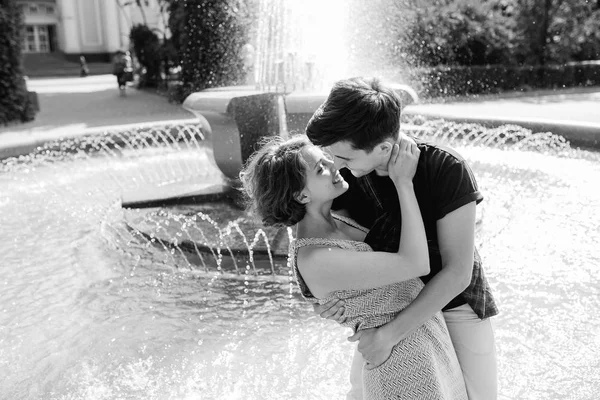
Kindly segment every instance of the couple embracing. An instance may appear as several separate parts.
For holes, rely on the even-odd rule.
[[[354,330],[351,341],[359,341],[350,372],[351,388],[347,399],[471,399],[497,399],[497,373],[494,337],[489,318],[498,312],[474,244],[476,206],[482,199],[472,172],[463,158],[451,149],[404,136],[400,131],[401,101],[396,92],[376,79],[353,78],[336,82],[327,99],[308,122],[306,133],[286,140],[275,139],[265,145],[250,158],[240,176],[253,211],[267,225],[293,226],[295,239],[290,246],[290,260],[298,286],[304,298],[314,303],[315,312]]]

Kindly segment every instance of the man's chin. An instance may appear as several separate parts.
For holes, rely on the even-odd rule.
[[[359,178],[367,174],[363,171],[354,170],[350,170],[351,173],[354,177]]]

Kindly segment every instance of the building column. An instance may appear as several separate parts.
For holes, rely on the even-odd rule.
[[[78,20],[77,5],[75,4],[76,0],[57,0],[59,11],[60,24],[57,28],[59,40],[59,49],[68,54],[76,54],[81,52],[80,36]]]
[[[121,47],[121,27],[118,6],[115,1],[104,1],[103,4],[105,18],[104,23],[105,44],[107,52],[112,53],[120,49]]]
[[[129,34],[132,26],[131,23],[132,19],[131,14],[131,6],[127,7],[124,7],[118,10],[118,16],[120,31],[120,45],[122,50],[128,50],[130,45]]]

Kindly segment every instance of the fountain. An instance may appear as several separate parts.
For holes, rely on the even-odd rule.
[[[216,163],[226,176],[235,181],[244,162],[254,150],[258,137],[274,135],[285,135],[289,132],[302,132],[313,113],[324,101],[333,83],[341,77],[350,76],[360,70],[351,67],[352,59],[346,37],[350,37],[350,29],[343,18],[331,18],[348,7],[340,0],[332,0],[325,4],[312,0],[308,2],[291,2],[280,0],[260,0],[259,5],[255,47],[247,44],[252,50],[245,49],[245,53],[251,58],[254,85],[211,89],[191,94],[183,103],[183,107],[198,117],[215,134],[211,135]],[[391,85],[401,97],[405,106],[418,100],[417,94],[409,85],[398,83]]]
[[[0,161],[0,251],[3,267],[0,276],[0,393],[7,399],[43,398],[56,399],[180,398],[233,399],[327,399],[344,397],[353,346],[346,341],[347,331],[313,315],[312,308],[301,300],[285,264],[285,251],[291,232],[263,229],[226,198],[232,177],[249,150],[235,134],[247,128],[236,120],[249,104],[271,110],[271,118],[253,121],[279,133],[296,129],[322,98],[308,92],[295,104],[292,79],[283,91],[236,94],[216,89],[190,99],[204,98],[198,125],[165,126],[53,141],[25,156]],[[563,138],[549,133],[536,134],[515,125],[489,129],[474,125],[405,117],[403,126],[411,132],[455,147],[472,166],[486,200],[478,208],[477,243],[502,313],[494,319],[498,346],[501,399],[593,399],[600,388],[597,381],[600,338],[598,255],[600,196],[594,185],[600,180],[600,153],[573,148]],[[319,75],[318,56],[309,61],[311,76]],[[217,139],[225,131],[230,141]]]
[[[182,106],[197,117],[203,134],[211,141],[213,158],[224,177],[221,183],[191,182],[184,181],[161,184],[160,190],[150,187],[148,191],[137,188],[122,194],[122,206],[126,209],[147,209],[159,206],[168,206],[170,210],[153,211],[146,217],[129,218],[131,229],[153,239],[162,246],[174,246],[188,250],[194,263],[205,264],[200,252],[209,253],[218,262],[218,269],[228,264],[239,274],[241,265],[252,264],[252,270],[257,273],[255,261],[267,262],[267,271],[274,273],[281,265],[272,261],[285,262],[290,235],[287,230],[257,229],[254,238],[247,238],[236,221],[226,228],[226,236],[239,235],[237,243],[223,244],[221,230],[215,235],[200,235],[201,242],[195,241],[186,233],[187,240],[173,242],[157,231],[170,232],[173,227],[182,225],[172,219],[171,211],[183,205],[194,206],[199,209],[215,202],[226,203],[230,214],[236,212],[238,176],[243,164],[256,149],[256,143],[264,136],[285,136],[303,131],[313,113],[326,98],[327,90],[337,78],[346,74],[344,65],[350,64],[350,57],[343,39],[346,31],[342,20],[327,21],[321,8],[307,8],[306,4],[292,3],[279,0],[260,0],[259,5],[255,47],[249,43],[243,48],[255,85],[209,89],[189,95]],[[419,100],[416,92],[406,84],[393,84],[394,88],[402,98],[404,106]],[[209,216],[198,219],[210,230],[217,225]],[[170,221],[171,229],[155,228],[161,221]],[[336,1],[328,5],[333,12],[344,4]],[[220,238],[208,244],[206,237]],[[322,45],[323,37],[329,38],[326,46]],[[336,25],[335,34],[331,34],[332,24]],[[229,256],[222,258],[222,249]],[[317,19],[322,19],[321,24],[314,24]]]

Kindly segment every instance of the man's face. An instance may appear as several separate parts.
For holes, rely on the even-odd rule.
[[[389,153],[385,151],[386,147],[378,145],[370,152],[354,149],[350,143],[346,141],[340,141],[329,146],[328,150],[334,158],[335,165],[337,169],[348,168],[355,177],[365,176],[375,170],[383,174],[387,174],[387,160],[385,157],[389,158]]]

